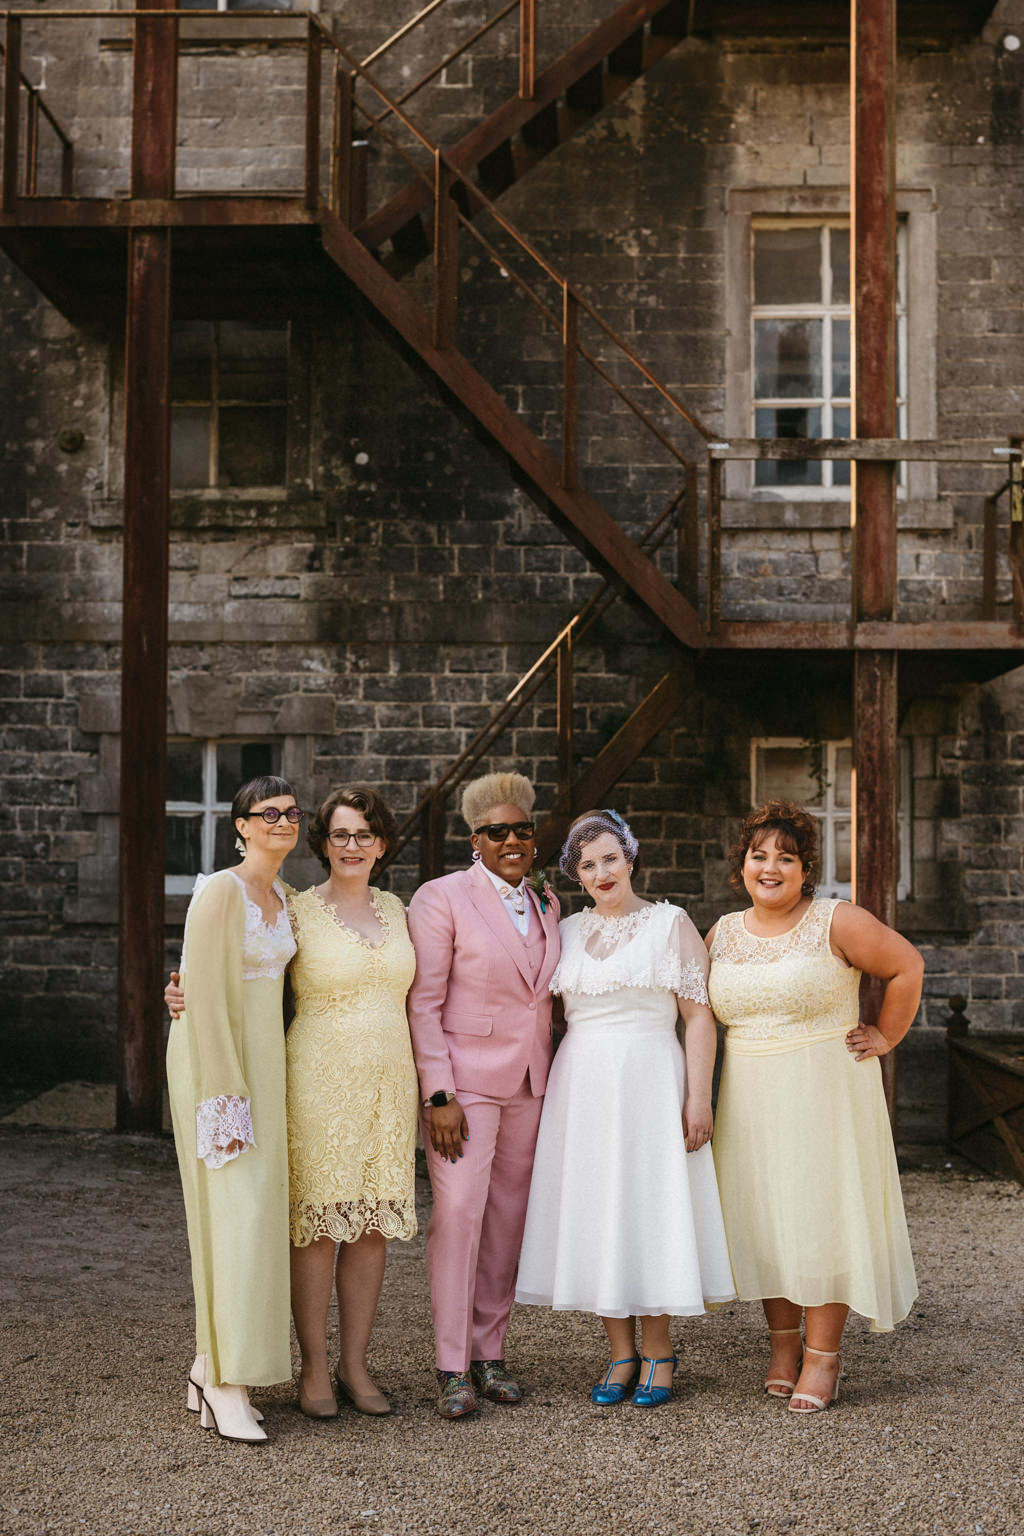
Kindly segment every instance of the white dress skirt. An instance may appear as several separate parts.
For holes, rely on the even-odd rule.
[[[592,911],[568,917],[561,923],[562,958],[551,987],[563,994],[568,1028],[550,1072],[536,1151],[516,1293],[518,1302],[611,1317],[702,1314],[707,1303],[727,1301],[735,1296],[710,1145],[687,1154],[682,1124],[687,1064],[677,1036],[678,995],[705,1002],[706,949],[683,910],[663,902],[621,919],[601,919]]]

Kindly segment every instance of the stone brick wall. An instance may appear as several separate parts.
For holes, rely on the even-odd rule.
[[[598,583],[594,574],[491,454],[339,288],[336,305],[293,326],[293,430],[308,446],[283,498],[237,492],[174,497],[171,577],[171,734],[273,738],[305,804],[342,778],[369,778],[406,814]],[[11,1060],[24,1072],[105,1076],[112,1068],[120,610],[120,319],[84,332],[69,326],[6,260],[0,266],[5,345],[0,381],[5,606],[3,780],[2,940]],[[728,214],[735,189],[841,187],[847,176],[846,58],[841,49],[736,48],[705,38],[687,42],[507,194],[501,207],[717,433],[728,430]],[[949,993],[963,992],[976,1027],[1020,1029],[1021,813],[1022,673],[972,689],[917,669],[900,723],[913,749],[913,894],[900,919],[928,956],[925,1005],[904,1056],[907,1134],[937,1135],[942,1101],[941,1028]],[[941,319],[931,364],[938,434],[995,437],[1017,430],[1021,390],[1017,305],[1024,267],[1016,248],[1024,158],[1013,132],[1022,68],[999,44],[1005,30],[1024,27],[1024,5],[1002,3],[984,37],[945,53],[903,55],[900,88],[900,185],[932,193],[937,250],[934,290],[923,297]],[[686,661],[636,605],[620,599],[577,656],[577,751],[582,762],[599,750],[669,665],[689,666],[690,701],[615,792],[643,841],[642,889],[683,901],[706,926],[728,900],[724,853],[749,799],[749,742],[754,735],[847,736],[850,727],[847,683],[795,658],[790,670]],[[838,617],[847,611],[849,540],[844,503],[766,505],[736,493],[726,502],[725,607],[733,617]],[[197,188],[236,168],[243,134],[279,145],[281,184],[294,172],[295,55],[262,56],[259,97],[274,83],[273,109],[245,110],[238,55],[190,54],[183,68],[182,174]],[[460,343],[554,449],[561,429],[558,342],[465,235]],[[911,616],[975,616],[978,606],[980,494],[1001,472],[951,467],[908,510],[901,539],[901,611]],[[679,471],[623,407],[584,383],[580,456],[586,485],[635,533],[679,486]],[[96,190],[126,175],[124,52],[110,47],[86,67],[50,59],[47,80],[81,92],[82,161]],[[510,62],[498,37],[475,63],[463,62],[438,83],[423,118],[450,136],[490,102]],[[494,761],[522,763],[549,804],[555,779],[554,700],[548,687],[496,747]],[[366,53],[380,38],[376,14],[348,4],[331,9],[339,32],[356,23]],[[552,50],[608,8],[554,7]],[[639,398],[691,453],[697,437],[642,388]],[[630,373],[594,328],[583,337],[618,379]],[[390,877],[403,893],[414,884],[415,843]],[[464,857],[464,833],[452,812],[448,860]],[[447,38],[484,12],[454,6]],[[180,931],[181,901],[171,901],[170,954]],[[429,297],[429,272],[409,276],[410,291]],[[58,446],[65,428],[83,435],[77,452]],[[308,860],[290,872],[297,881],[316,874]],[[482,226],[510,263],[508,242]]]

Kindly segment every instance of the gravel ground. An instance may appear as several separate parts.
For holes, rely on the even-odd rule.
[[[371,1363],[398,1410],[391,1419],[370,1420],[344,1409],[339,1420],[317,1425],[297,1414],[289,1385],[258,1393],[271,1443],[257,1449],[220,1441],[185,1410],[184,1379],[193,1344],[187,1248],[172,1144],[94,1131],[63,1132],[0,1124],[2,1391],[0,1430],[0,1532],[207,1536],[336,1536],[355,1531],[394,1536],[415,1532],[578,1533],[621,1531],[708,1533],[1003,1533],[1024,1528],[1024,1352],[1020,1349],[1024,1189],[958,1168],[909,1171],[903,1181],[922,1294],[920,1304],[894,1336],[870,1336],[858,1318],[848,1328],[846,1377],[838,1406],[800,1420],[758,1391],[766,1356],[758,1306],[740,1305],[674,1327],[681,1363],[675,1400],[664,1410],[595,1409],[586,1396],[604,1361],[600,1325],[593,1318],[517,1308],[507,1351],[527,1390],[521,1408],[485,1406],[472,1421],[445,1425],[433,1412],[430,1329],[422,1240],[392,1246]]]

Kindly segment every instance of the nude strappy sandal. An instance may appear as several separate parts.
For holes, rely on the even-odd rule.
[[[767,1395],[780,1398],[787,1398],[791,1396],[796,1386],[796,1382],[783,1378],[768,1378],[765,1382],[765,1390]],[[789,1335],[801,1335],[801,1328],[797,1328],[774,1330],[769,1329],[770,1337]],[[799,1375],[800,1366],[797,1366],[797,1374]]]
[[[794,1393],[788,1406],[790,1411],[797,1413],[808,1413],[822,1411],[839,1398],[839,1381],[842,1374],[841,1356],[839,1351],[823,1351],[815,1349],[805,1344],[804,1353],[808,1354],[838,1359],[837,1372],[832,1393],[830,1398],[822,1398],[806,1392]],[[811,1404],[810,1408],[799,1408],[793,1406],[795,1398]]]

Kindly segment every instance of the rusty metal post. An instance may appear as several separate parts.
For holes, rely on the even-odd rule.
[[[444,874],[444,853],[446,818],[444,796],[432,794],[421,811],[420,856],[420,884]]]
[[[709,455],[708,464],[708,553],[706,583],[706,618],[708,633],[713,636],[718,633],[721,622],[721,530],[723,462]]]
[[[1024,628],[1024,465],[1021,458],[1021,439],[1011,437],[1011,444],[1015,450],[1010,462],[1010,503],[1009,516],[1010,520],[1007,553],[1012,579],[1012,605],[1014,621],[1018,628]]]
[[[19,157],[21,50],[21,18],[7,13],[5,30],[2,158],[0,162],[0,205],[5,213],[13,210],[18,190],[18,167]]]
[[[896,301],[895,128],[896,0],[854,0],[851,9],[851,146],[854,399],[854,437],[896,437]],[[854,651],[854,713],[853,752],[855,783],[853,898],[887,925],[895,926],[898,864],[897,813],[898,779],[898,684],[896,652]],[[863,461],[852,464],[853,621],[892,621],[897,606],[896,463]],[[875,979],[864,979],[861,1014],[868,1023],[876,1021],[885,987]],[[882,1073],[890,1117],[895,1124],[895,1055],[882,1057]]]
[[[563,405],[561,485],[567,489],[575,488],[578,480],[578,412],[579,308],[577,299],[568,283],[563,283]]]
[[[453,346],[457,339],[459,212],[452,195],[456,175],[445,161],[440,150],[435,150],[434,265],[434,316],[433,335],[434,345],[440,349]]]
[[[520,53],[519,96],[525,100],[531,100],[534,95],[536,72],[536,0],[520,0]]]
[[[678,589],[695,608],[698,603],[698,553],[699,519],[698,468],[696,461],[687,461],[685,468],[685,488],[680,505],[676,509],[677,555],[677,571],[676,584]]]
[[[121,702],[119,992],[117,1126],[122,1130],[158,1132],[161,1128],[163,1019],[161,997],[164,967],[164,843],[166,762],[168,535],[170,452],[170,230],[160,227],[129,231],[125,365],[125,456]],[[131,196],[170,199],[174,191],[177,23],[137,18],[135,25]]]
[[[333,82],[329,185],[329,209],[347,225],[351,226],[351,159],[352,137],[352,77],[339,58],[335,64]]]
[[[178,23],[136,16],[134,26],[132,101],[131,198],[168,199],[174,197],[177,106],[177,51]],[[176,0],[147,0],[138,8],[158,11],[175,11]]]
[[[994,620],[996,615],[997,538],[998,534],[998,498],[996,494],[985,498],[983,506],[982,587],[982,619],[986,621]]]
[[[572,793],[574,769],[574,734],[573,711],[574,657],[573,634],[571,628],[562,638],[558,646],[556,661],[557,794],[557,806],[569,814],[573,814]]]
[[[125,457],[121,711],[119,1029],[117,1128],[158,1132],[161,1128],[163,1027],[161,998],[164,966],[164,843],[166,763],[170,316],[170,233],[165,229],[130,231],[125,376]]]
[[[24,195],[35,196],[37,188],[40,106],[38,93],[31,89],[27,94],[26,135],[24,178]]]
[[[320,132],[323,37],[318,27],[310,17],[307,23],[305,156],[305,200],[307,208],[315,212],[319,204],[320,160]]]

